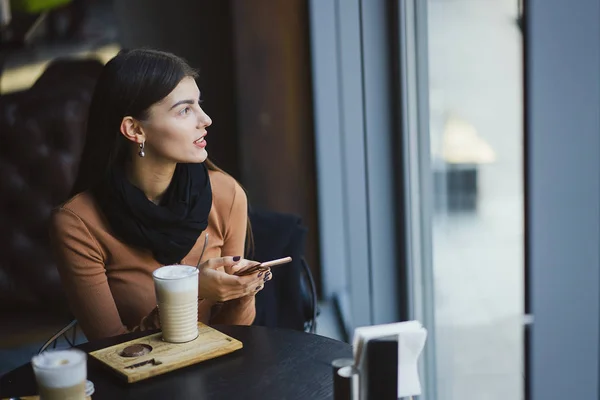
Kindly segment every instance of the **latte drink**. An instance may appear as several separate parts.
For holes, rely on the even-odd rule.
[[[87,356],[85,352],[75,349],[47,351],[33,357],[32,364],[41,400],[82,400],[86,398]]]
[[[172,265],[159,268],[153,272],[160,322],[164,341],[174,343],[181,343],[193,340],[198,336],[198,271],[194,266],[176,265]]]

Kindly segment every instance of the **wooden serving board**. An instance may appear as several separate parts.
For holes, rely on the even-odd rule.
[[[195,340],[185,343],[176,344],[163,341],[161,332],[88,353],[116,372],[119,376],[129,383],[135,382],[159,375],[210,359],[230,353],[243,347],[242,342],[228,336],[219,331],[201,323],[198,323],[199,335]],[[121,357],[121,351],[132,344],[148,345],[153,349],[147,354],[137,357]]]

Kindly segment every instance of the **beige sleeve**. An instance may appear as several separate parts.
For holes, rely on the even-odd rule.
[[[61,208],[54,211],[51,221],[50,236],[62,284],[72,311],[87,338],[91,340],[118,335],[129,331],[122,322],[109,286],[105,270],[104,257],[99,245],[79,216],[67,209]],[[139,323],[132,331],[156,328],[156,313],[154,310]]]
[[[244,256],[244,249],[247,227],[248,214],[247,205],[247,197],[240,185],[235,182],[233,198],[230,208],[229,217],[225,225],[224,243],[221,252],[222,256]],[[256,312],[255,307],[255,299],[253,295],[227,302],[221,306],[217,313],[210,320],[211,324],[250,325],[254,320]]]

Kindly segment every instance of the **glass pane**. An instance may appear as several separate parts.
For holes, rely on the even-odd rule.
[[[435,308],[435,336],[438,400],[522,399],[524,386],[522,317],[524,304],[523,174],[522,89],[522,38],[517,19],[520,0],[428,0],[428,36],[431,157],[435,199],[433,212],[432,243]]]

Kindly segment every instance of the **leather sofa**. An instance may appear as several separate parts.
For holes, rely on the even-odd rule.
[[[0,349],[17,348],[42,342],[71,320],[49,245],[48,234],[48,222],[52,208],[66,200],[75,176],[84,141],[85,122],[93,88],[103,64],[95,60],[65,60],[52,62],[30,89],[0,96],[0,321]]]

